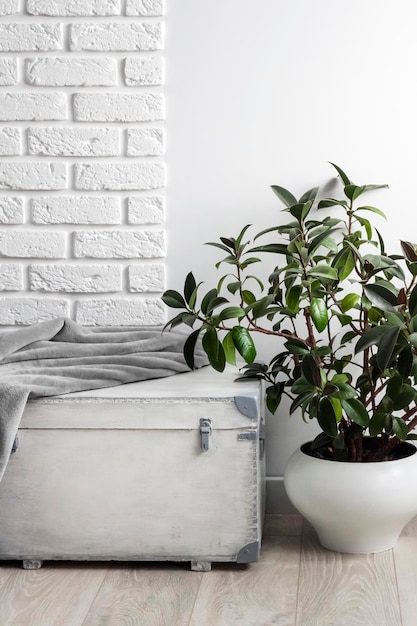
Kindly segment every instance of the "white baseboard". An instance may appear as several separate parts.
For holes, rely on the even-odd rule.
[[[266,476],[266,513],[271,514],[289,514],[298,513],[289,500],[285,490],[282,476]]]

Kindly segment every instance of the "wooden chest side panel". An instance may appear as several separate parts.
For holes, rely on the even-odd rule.
[[[257,441],[238,441],[237,435],[247,429],[213,430],[209,451],[201,452],[198,430],[126,429],[121,430],[99,429],[41,429],[23,429],[20,433],[20,448],[11,458],[0,488],[0,558],[18,558],[24,556],[38,556],[42,558],[171,558],[226,557],[235,554],[246,544],[260,539],[259,509],[262,490]]]

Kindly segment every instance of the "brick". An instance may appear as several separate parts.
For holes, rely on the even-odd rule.
[[[164,150],[164,130],[159,128],[145,129],[138,129],[137,128],[128,130],[127,135],[127,156],[159,156],[163,154]]]
[[[115,265],[61,264],[34,264],[29,267],[29,274],[30,290],[53,292],[95,293],[104,292],[117,292],[121,290],[121,268]]]
[[[74,258],[83,258],[156,258],[165,256],[165,232],[160,230],[146,231],[129,231],[79,231],[74,233]]]
[[[19,1],[17,0],[0,0],[0,15],[10,15],[15,14],[18,12],[19,8]]]
[[[147,298],[129,299],[102,299],[78,301],[76,304],[76,321],[84,325],[125,326],[162,325],[166,319],[165,308],[160,298]]]
[[[120,14],[120,0],[27,0],[27,12],[32,15],[63,16],[107,16]]]
[[[155,224],[163,222],[164,218],[165,201],[163,197],[157,196],[141,197],[143,196],[132,196],[128,198],[128,222],[131,224]]]
[[[165,183],[165,168],[163,163],[155,162],[116,163],[106,162],[86,164],[84,163],[75,165],[75,188],[81,190],[145,190],[163,187]],[[0,176],[0,188],[1,186],[1,174]]]
[[[23,272],[21,264],[5,263],[0,263],[0,291],[19,291],[23,289]]]
[[[165,290],[166,273],[164,264],[141,264],[129,266],[128,271],[129,291],[134,292],[161,292]]]
[[[76,93],[73,100],[74,116],[76,121],[128,122],[147,122],[160,121],[164,119],[164,99],[162,94],[152,94],[148,93],[140,94],[122,94],[108,93],[82,94]]]
[[[67,117],[67,111],[66,98],[64,93],[55,92],[45,93],[19,92],[10,92],[8,93],[0,93],[0,120],[5,121],[40,121],[65,120]]]
[[[120,199],[113,196],[108,197],[92,196],[45,196],[32,199],[32,218],[35,223],[44,224],[119,224],[121,220]]]
[[[18,77],[17,58],[13,57],[4,57],[0,59],[0,86],[13,85],[17,83]]]
[[[0,224],[20,224],[24,222],[24,211],[23,198],[17,197],[0,196]]]
[[[0,164],[0,189],[33,190],[43,190],[41,189],[54,190],[65,189],[67,181],[66,174],[66,166],[64,163],[30,162],[25,163],[19,162],[4,162]]]
[[[0,233],[0,256],[4,257],[27,258],[65,258],[66,236],[64,232],[39,232],[35,230],[29,231],[14,230],[10,231],[2,230]]]
[[[124,70],[124,74],[125,84],[129,86],[142,86],[161,85],[164,81],[164,61],[162,57],[130,57],[125,59]]]
[[[137,50],[144,51],[161,50],[163,46],[162,33],[162,27],[160,23],[156,22],[143,22],[135,23],[132,21],[125,23],[110,23],[106,22],[98,23],[81,23],[71,25],[70,32],[70,49],[74,51],[88,50],[99,51],[132,51]]]
[[[126,11],[126,16],[159,16],[163,15],[164,11],[164,0],[127,0]]]
[[[30,84],[40,86],[111,86],[117,84],[117,64],[115,59],[97,58],[73,58],[46,57],[42,58],[30,58],[26,60],[26,81]]]
[[[39,24],[33,23],[9,23],[0,25],[0,51],[38,51],[59,50],[63,48],[63,42],[61,25],[50,23]]]
[[[120,154],[119,137],[119,133],[117,129],[100,128],[96,127],[92,128],[66,127],[34,127],[29,129],[28,138],[29,154],[57,156],[114,156]]]
[[[0,127],[0,155],[5,156],[13,156],[22,154],[21,143],[21,130],[17,128]]]
[[[29,325],[61,317],[69,317],[69,302],[63,299],[47,298],[43,296],[41,298],[7,297],[0,298],[0,325]]]

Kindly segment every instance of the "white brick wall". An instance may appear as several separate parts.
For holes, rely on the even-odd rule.
[[[0,325],[30,324],[60,316],[69,316],[85,325],[159,324],[165,322],[165,309],[160,297],[165,287],[166,270],[164,129],[163,0],[0,0]]]

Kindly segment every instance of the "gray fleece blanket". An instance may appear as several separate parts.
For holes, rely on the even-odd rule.
[[[85,328],[68,319],[61,318],[10,331],[0,331],[0,480],[4,472],[27,400],[31,396],[49,396],[113,386],[138,381],[168,376],[189,370],[183,356],[183,346],[187,335],[179,331],[162,332],[161,327]],[[203,350],[196,350],[196,368],[207,364]]]

